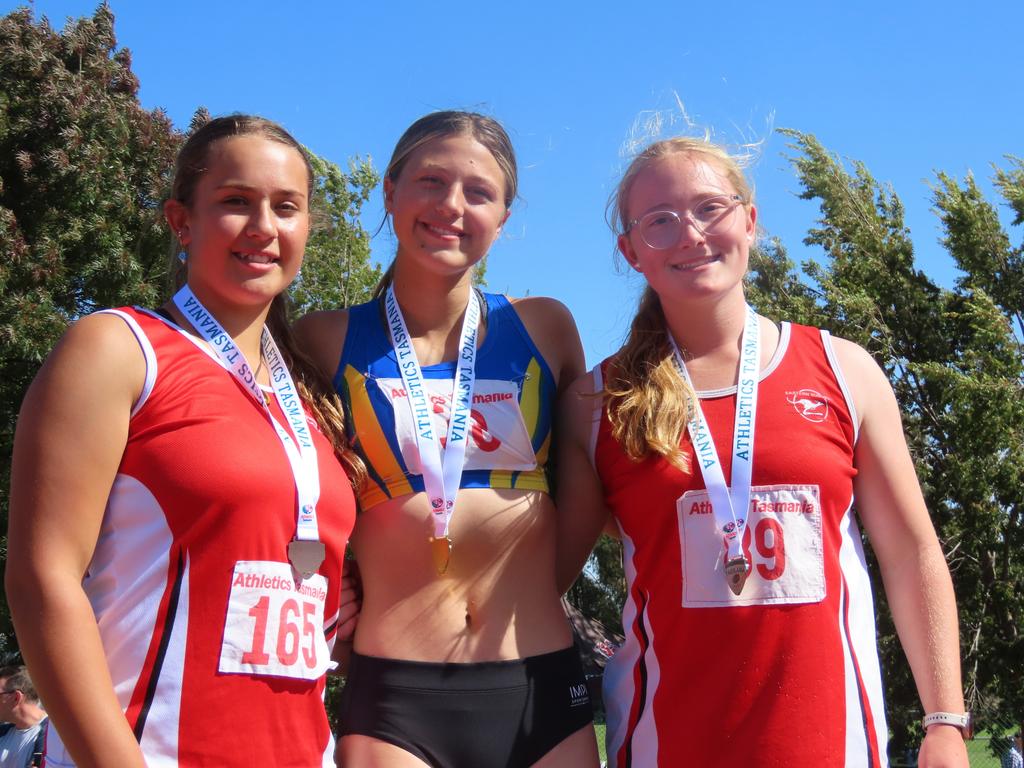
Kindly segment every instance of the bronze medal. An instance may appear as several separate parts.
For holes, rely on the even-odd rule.
[[[296,540],[290,542],[288,546],[288,556],[293,568],[300,576],[304,580],[316,573],[325,558],[325,546],[323,542],[312,540]]]
[[[450,536],[437,537],[431,536],[428,538],[431,548],[431,553],[435,568],[439,576],[445,575],[450,563],[452,547],[452,540]]]
[[[728,559],[725,565],[725,574],[727,582],[731,590],[735,595],[739,596],[743,589],[750,570],[749,564],[745,557],[741,556]]]

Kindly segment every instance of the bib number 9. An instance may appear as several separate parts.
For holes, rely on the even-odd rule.
[[[741,595],[734,595],[728,587],[723,571],[725,549],[721,532],[716,527],[710,500],[705,490],[687,492],[677,500],[682,566],[682,605],[688,607],[727,607],[747,605],[818,603],[825,595],[822,519],[818,485],[813,485],[753,486],[742,541],[742,552],[753,568]]]

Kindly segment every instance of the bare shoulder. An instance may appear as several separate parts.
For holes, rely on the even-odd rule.
[[[530,336],[558,378],[560,391],[584,372],[584,360],[581,343],[574,319],[566,306],[553,298],[543,297],[527,297],[510,300]]]
[[[533,323],[545,326],[570,325],[575,329],[575,323],[569,310],[563,303],[553,298],[541,296],[532,296],[519,298],[509,298],[524,323]]]
[[[832,337],[832,343],[836,358],[861,420],[869,413],[886,404],[895,402],[895,397],[888,379],[884,372],[868,351],[858,344],[843,338]]]
[[[333,377],[340,359],[347,331],[349,315],[347,309],[311,312],[298,319],[293,326],[296,343],[326,376]]]
[[[68,328],[46,360],[37,378],[44,384],[53,379],[60,383],[65,377],[67,385],[75,387],[85,386],[94,379],[108,391],[126,391],[137,396],[141,393],[146,373],[145,357],[133,331],[122,317],[109,313],[95,313],[79,319]]]

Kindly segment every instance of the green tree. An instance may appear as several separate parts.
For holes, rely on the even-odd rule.
[[[824,326],[867,347],[887,373],[900,403],[911,452],[954,579],[960,611],[965,678],[970,706],[1001,699],[1019,707],[1020,695],[1006,689],[1020,677],[1022,646],[1015,628],[1021,614],[1021,513],[1024,418],[1022,349],[1012,327],[1020,328],[1020,249],[1012,249],[992,206],[985,202],[971,177],[961,185],[940,172],[934,192],[935,206],[945,232],[943,243],[963,273],[952,290],[944,289],[914,267],[912,242],[904,223],[902,205],[894,191],[877,183],[863,164],[854,162],[852,173],[811,135],[785,130],[792,140],[793,162],[806,199],[818,201],[822,216],[805,241],[824,250],[825,261],[804,263],[804,272],[819,292]],[[917,740],[920,705],[881,594],[879,630],[890,722],[896,748]],[[1008,201],[1020,190],[1020,164],[998,177]],[[793,311],[807,308],[799,301]]]
[[[314,212],[314,226],[308,243],[301,273],[290,293],[298,313],[351,306],[368,300],[382,273],[380,267],[370,262],[369,234],[362,228],[359,218],[362,207],[379,181],[379,176],[369,160],[352,159],[347,175],[334,163],[310,153],[316,179],[316,190],[312,205]]]

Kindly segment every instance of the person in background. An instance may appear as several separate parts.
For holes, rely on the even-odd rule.
[[[0,768],[27,768],[40,765],[46,728],[47,715],[40,705],[40,701],[27,670],[23,665],[16,665],[0,668],[0,723]]]
[[[475,113],[449,111],[430,114],[415,122],[400,139],[383,177],[385,207],[398,243],[397,254],[374,301],[350,309],[311,314],[296,324],[297,335],[342,396],[350,438],[367,467],[368,479],[360,494],[360,513],[352,541],[363,583],[363,602],[340,713],[339,763],[353,768],[415,766],[494,768],[597,766],[597,753],[587,686],[555,582],[555,514],[549,477],[554,404],[559,393],[583,371],[582,349],[574,323],[565,306],[544,297],[513,299],[476,290],[472,276],[506,223],[517,186],[515,157],[507,134],[495,120]]]
[[[1001,768],[1024,768],[1024,757],[1022,757],[1022,735],[1019,731],[1013,735],[1008,748],[1001,758]]]
[[[948,570],[925,506],[902,431],[898,405],[885,375],[863,348],[822,331],[759,316],[747,304],[743,285],[758,218],[751,188],[727,151],[707,141],[679,138],[655,143],[632,160],[612,202],[620,252],[647,283],[625,347],[575,384],[565,402],[561,471],[574,480],[559,489],[559,583],[564,589],[573,581],[601,530],[610,523],[623,539],[627,594],[622,616],[627,640],[605,670],[608,764],[621,768],[668,766],[884,766],[887,738],[870,587],[859,527],[862,523],[877,555],[890,607],[926,713],[921,766],[966,767],[956,605]]]
[[[357,477],[360,464],[346,449],[342,418],[332,391],[291,347],[284,295],[303,261],[314,179],[305,151],[282,127],[260,117],[238,115],[214,119],[191,134],[179,153],[166,219],[181,246],[177,293],[157,311],[129,307],[96,313],[76,321],[50,355],[24,399],[14,444],[6,589],[21,649],[53,721],[47,741],[46,766],[295,766],[317,768],[330,764],[334,746],[322,700],[334,633],[351,631],[340,611],[343,554],[355,515],[353,490],[342,463]]]

